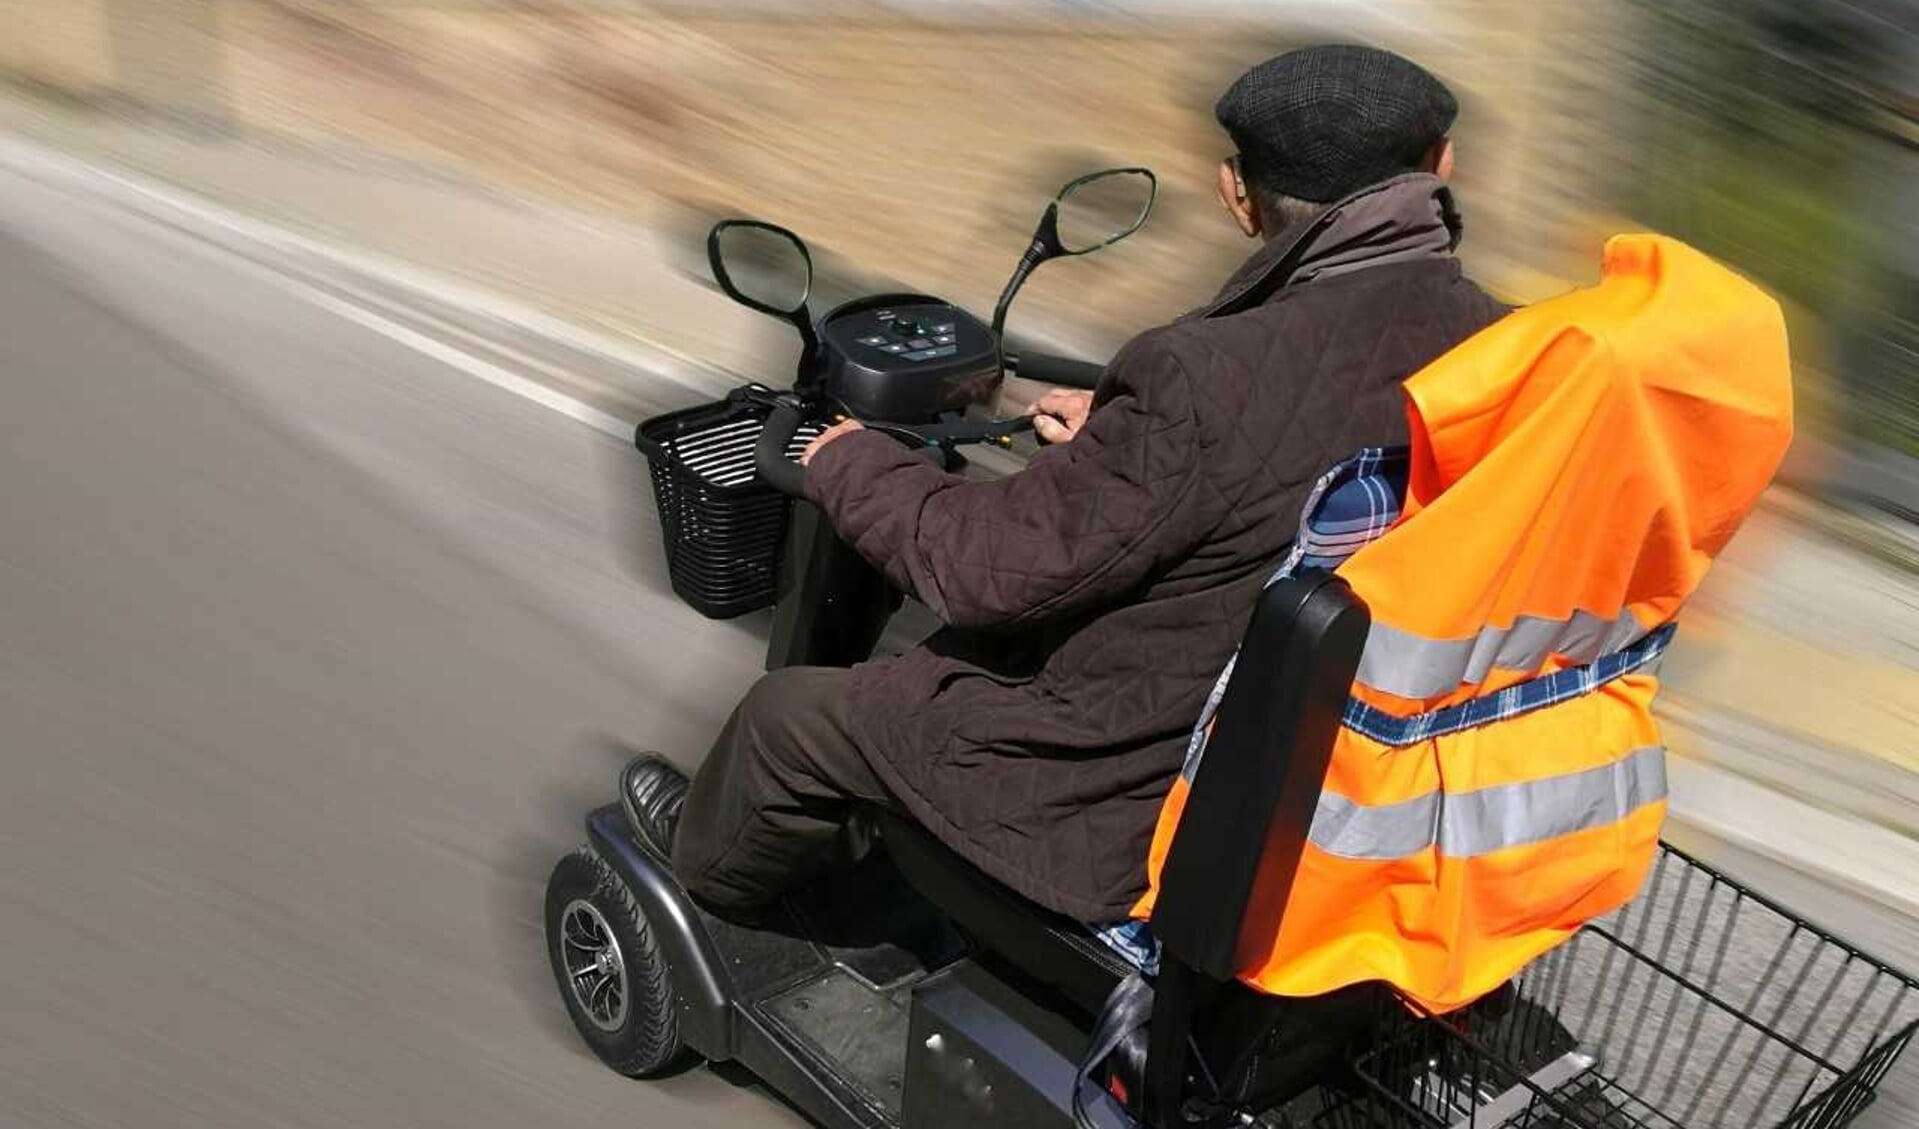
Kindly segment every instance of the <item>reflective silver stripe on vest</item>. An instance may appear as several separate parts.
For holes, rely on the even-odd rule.
[[[1463,684],[1478,684],[1496,668],[1527,673],[1539,672],[1548,657],[1559,653],[1575,664],[1586,663],[1636,642],[1651,630],[1639,623],[1628,608],[1615,620],[1609,622],[1581,610],[1565,621],[1522,616],[1509,628],[1485,628],[1473,636],[1452,640],[1432,640],[1377,621],[1372,625],[1356,676],[1358,681],[1376,690],[1404,698],[1423,698],[1452,691]]]
[[[1392,861],[1436,847],[1448,858],[1469,858],[1616,823],[1637,810],[1668,796],[1664,748],[1637,749],[1614,763],[1566,775],[1448,795],[1437,792],[1389,805],[1365,806],[1331,792],[1321,793],[1309,838],[1317,848],[1335,856],[1362,861]]]

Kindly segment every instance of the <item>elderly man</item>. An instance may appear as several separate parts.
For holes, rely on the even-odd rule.
[[[1263,585],[1295,534],[1310,485],[1331,465],[1361,447],[1406,442],[1405,378],[1506,312],[1464,276],[1454,254],[1461,228],[1448,187],[1456,100],[1440,81],[1410,61],[1380,49],[1321,45],[1259,64],[1227,90],[1215,112],[1237,151],[1218,168],[1218,194],[1232,223],[1262,244],[1204,308],[1136,337],[1112,360],[1097,393],[1052,392],[1038,404],[1040,434],[1053,442],[1020,474],[986,484],[953,477],[884,435],[844,423],[807,450],[809,495],[848,542],[950,626],[913,651],[846,670],[795,668],[768,673],[740,703],[691,785],[665,760],[646,756],[627,768],[621,792],[637,834],[709,909],[748,915],[821,867],[860,804],[884,804],[906,813],[991,876],[1044,906],[1090,923],[1123,920],[1146,888],[1146,855],[1157,817],[1210,687],[1235,647]]]

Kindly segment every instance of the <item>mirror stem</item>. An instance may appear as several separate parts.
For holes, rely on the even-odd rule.
[[[994,336],[1003,339],[1004,324],[1012,301],[1031,273],[1039,264],[1059,255],[1062,251],[1057,228],[1059,206],[1057,200],[1048,204],[1039,221],[1032,240],[997,302],[992,325]]]
[[[821,344],[808,309],[803,307],[790,318],[792,323],[802,338],[802,351],[797,370],[795,385],[796,391],[809,392],[818,384],[820,375],[818,370],[821,353]]]
[[[1003,337],[1004,326],[1012,302],[1033,270],[1041,263],[1051,257],[1051,248],[1040,238],[1036,237],[1022,256],[1016,268],[998,299],[992,321],[992,329],[995,337]]]

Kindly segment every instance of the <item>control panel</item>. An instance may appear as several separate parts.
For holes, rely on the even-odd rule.
[[[830,391],[855,413],[868,419],[923,423],[940,414],[961,411],[992,396],[1002,375],[997,341],[988,326],[965,310],[921,296],[901,296],[892,302],[868,299],[850,303],[828,315],[821,327],[827,348],[827,382]]]
[[[962,318],[970,322],[973,318],[949,306],[919,306],[898,308],[883,307],[854,314],[832,327],[836,338],[849,338],[866,355],[860,360],[881,364],[888,357],[914,366],[956,356],[961,352]],[[974,348],[986,342],[968,341]]]

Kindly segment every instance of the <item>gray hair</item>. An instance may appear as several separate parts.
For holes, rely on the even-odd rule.
[[[1268,234],[1275,234],[1307,224],[1318,218],[1331,208],[1332,202],[1319,203],[1303,200],[1277,192],[1255,189],[1255,195],[1262,214],[1262,219],[1270,230]]]

